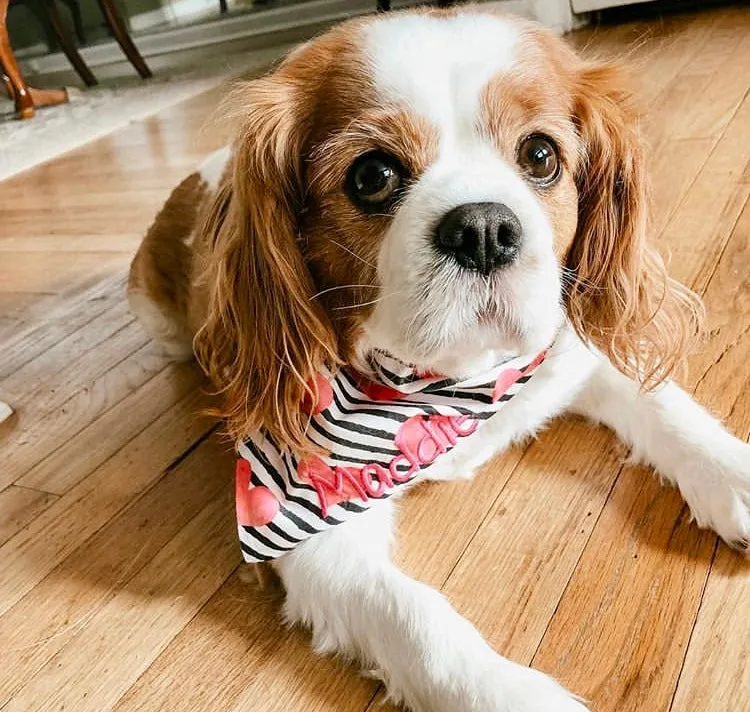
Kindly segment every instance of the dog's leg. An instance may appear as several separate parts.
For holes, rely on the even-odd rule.
[[[320,652],[341,654],[356,659],[384,681],[391,696],[404,702],[413,712],[585,712],[585,708],[551,678],[498,656],[470,623],[459,615],[439,592],[406,576],[390,563],[388,552],[391,535],[392,503],[386,502],[323,534],[315,536],[275,563],[288,593],[284,611],[290,621],[303,623],[312,629],[314,647]]]
[[[670,381],[651,393],[642,393],[638,385],[618,372],[607,361],[603,360],[574,405],[574,410],[612,428],[633,449],[633,458],[652,465],[660,475],[679,488],[699,526],[713,528],[728,544],[747,551],[750,543],[750,446],[732,435],[688,394]]]

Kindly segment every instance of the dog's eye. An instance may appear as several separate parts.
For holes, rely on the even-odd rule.
[[[518,153],[518,162],[531,181],[539,185],[549,185],[559,177],[561,170],[561,165],[556,147],[552,140],[542,135],[537,134],[528,137],[521,143]]]
[[[403,170],[398,160],[392,156],[380,151],[373,151],[359,157],[352,165],[349,171],[347,182],[347,190],[352,200],[363,209],[367,211],[384,209],[397,194],[402,185],[402,176]]]

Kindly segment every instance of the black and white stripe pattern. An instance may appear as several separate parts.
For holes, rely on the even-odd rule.
[[[368,381],[345,369],[332,376],[326,376],[331,388],[328,406],[318,414],[312,416],[308,433],[309,440],[330,454],[321,460],[331,469],[332,478],[336,467],[349,468],[357,472],[365,465],[376,464],[387,470],[393,459],[403,453],[396,444],[398,433],[405,423],[416,417],[451,416],[480,423],[494,415],[518,393],[544,358],[544,353],[531,357],[520,357],[502,363],[480,376],[459,381],[432,376],[421,377],[409,366],[384,353],[377,352],[371,358],[374,380]],[[283,555],[314,534],[322,532],[367,509],[380,499],[388,498],[401,483],[395,481],[378,497],[356,497],[337,503],[329,503],[324,517],[320,493],[299,475],[299,461],[267,436],[257,433],[238,445],[238,455],[250,463],[250,487],[267,487],[281,505],[272,522],[261,526],[238,526],[241,548],[246,562],[268,561]],[[416,480],[433,462],[421,463],[409,482]],[[410,471],[403,455],[394,471],[400,474]]]

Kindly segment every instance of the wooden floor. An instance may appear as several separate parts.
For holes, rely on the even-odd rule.
[[[379,685],[333,659],[312,656],[305,631],[285,631],[278,618],[279,594],[257,592],[240,563],[231,502],[233,458],[213,423],[196,415],[202,400],[193,368],[167,366],[125,308],[123,286],[128,262],[151,218],[172,187],[218,139],[197,140],[199,127],[217,99],[214,91],[141,122],[0,185],[0,400],[11,402],[18,414],[0,427],[0,709],[4,712],[143,710],[153,711],[360,712],[382,708]],[[747,712],[750,706],[750,565],[692,524],[677,493],[661,488],[645,469],[623,465],[623,452],[607,432],[578,421],[559,422],[529,447],[517,448],[486,468],[473,483],[423,485],[402,504],[397,558],[409,573],[442,589],[497,647],[514,660],[547,670],[590,701],[595,712]],[[711,336],[684,383],[746,440],[750,431],[750,13],[739,7],[582,33],[575,41],[597,52],[621,54],[633,46],[648,122],[655,187],[655,234],[671,258],[672,273],[706,296]]]

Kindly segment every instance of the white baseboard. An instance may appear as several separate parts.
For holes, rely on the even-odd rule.
[[[140,32],[171,22],[190,20],[194,21],[216,17],[219,7],[218,0],[172,0],[171,2],[151,11],[130,16],[128,22],[131,31],[136,38]]]
[[[200,47],[208,54],[215,54],[217,46],[222,45],[222,51],[260,50],[304,40],[342,19],[372,12],[376,0],[312,0],[301,4],[274,7],[191,25],[135,36],[135,41],[141,53],[155,69],[176,69],[183,63],[186,52],[194,59]],[[561,32],[572,28],[572,16],[568,0],[496,0],[490,3],[506,11],[535,19]],[[81,54],[88,65],[93,68],[113,65],[105,74],[112,76],[112,70],[122,68],[127,75],[133,71],[124,60],[119,46],[112,40],[81,49]],[[27,77],[67,73],[71,68],[63,53],[59,52],[43,56],[20,60],[22,70]],[[182,12],[197,7],[203,0],[177,0],[172,6],[183,7]],[[419,0],[393,0],[392,5],[397,8],[421,4]],[[155,18],[141,18],[140,22],[150,22]]]

